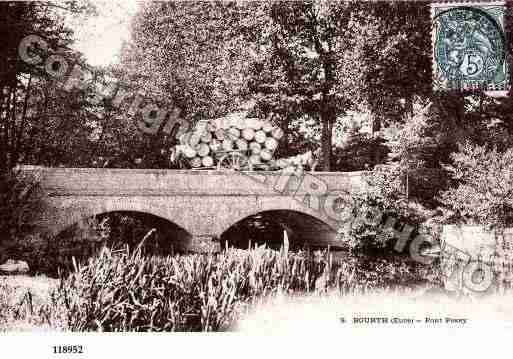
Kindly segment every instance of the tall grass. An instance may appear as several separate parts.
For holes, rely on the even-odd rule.
[[[63,330],[67,328],[67,318],[64,314],[63,307],[58,302],[51,299],[51,290],[59,281],[42,276],[33,277],[19,276],[11,276],[9,277],[0,277],[0,331],[11,330],[39,330],[43,329],[52,330]]]
[[[165,257],[144,257],[139,248],[131,253],[128,249],[116,252],[105,249],[96,257],[92,258],[83,266],[76,265],[76,269],[69,277],[61,280],[59,287],[54,294],[54,300],[65,308],[69,329],[79,331],[220,331],[230,329],[241,314],[260,300],[282,293],[289,295],[297,295],[312,292],[336,291],[341,294],[361,294],[374,287],[371,281],[363,279],[365,270],[359,270],[347,262],[334,263],[329,253],[315,257],[308,253],[289,254],[268,249],[237,250],[230,249],[220,254],[171,256]]]

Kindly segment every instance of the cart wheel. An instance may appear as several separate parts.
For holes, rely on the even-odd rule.
[[[219,161],[218,164],[218,170],[235,170],[239,171],[244,170],[252,170],[252,166],[247,157],[237,152],[226,153]]]

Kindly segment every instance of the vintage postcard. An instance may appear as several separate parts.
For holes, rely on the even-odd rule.
[[[52,0],[48,1],[0,1],[0,344],[5,357],[86,358],[160,356],[164,355],[211,356],[381,355],[387,347],[397,355],[467,354],[501,349],[513,332],[513,101],[511,97],[511,3],[491,1],[220,1]],[[481,345],[491,338],[502,341],[502,346]]]

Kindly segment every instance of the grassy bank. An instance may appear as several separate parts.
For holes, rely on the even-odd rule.
[[[268,249],[238,250],[232,249],[222,253],[210,255],[156,256],[143,256],[139,250],[131,253],[127,250],[115,252],[106,249],[82,266],[77,265],[74,271],[60,280],[52,280],[42,277],[29,279],[7,278],[2,280],[2,329],[49,328],[79,331],[220,331],[233,329],[240,318],[249,314],[254,308],[268,300],[279,296],[296,297],[311,295],[359,296],[375,290],[410,292],[415,286],[436,286],[435,280],[429,281],[431,269],[414,264],[398,263],[376,259],[366,262],[362,257],[335,261],[329,253],[314,256],[310,253],[285,253]],[[31,285],[22,285],[29,280]]]
[[[17,275],[15,276],[0,276],[0,331],[13,330],[60,330],[65,329],[67,325],[64,317],[61,317],[62,312],[53,310],[50,305],[53,293],[58,286],[59,281],[45,276],[29,276]]]

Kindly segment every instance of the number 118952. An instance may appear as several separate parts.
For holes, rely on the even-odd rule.
[[[57,346],[53,346],[53,353],[56,354],[83,354],[83,347],[80,345],[59,345]]]

